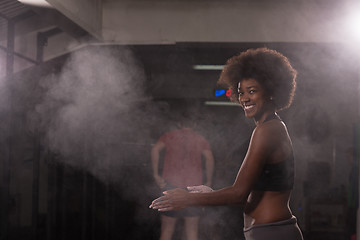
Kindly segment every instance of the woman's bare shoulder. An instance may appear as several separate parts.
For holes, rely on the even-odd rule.
[[[282,121],[274,120],[273,121],[269,121],[261,124],[256,127],[253,132],[252,140],[257,142],[258,141],[265,141],[269,144],[275,144],[279,141],[280,141],[285,137],[287,136],[287,129],[285,125]]]

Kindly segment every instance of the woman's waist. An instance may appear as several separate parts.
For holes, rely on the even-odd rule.
[[[275,194],[264,192],[263,191],[262,195],[252,194],[249,198],[247,203],[244,209],[244,215],[245,227],[249,227],[253,225],[260,224],[265,224],[280,221],[286,220],[292,217],[292,213],[288,204],[289,198],[289,194]]]

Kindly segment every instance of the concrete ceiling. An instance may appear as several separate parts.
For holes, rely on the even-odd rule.
[[[303,0],[290,1],[282,0],[266,1],[236,0],[131,0],[37,0],[52,7],[41,7],[26,3],[31,0],[1,0],[0,5],[0,48],[6,48],[7,28],[9,21],[16,22],[15,35],[19,37],[16,43],[15,50],[33,58],[36,47],[36,34],[58,28],[63,32],[52,38],[47,45],[44,54],[44,59],[47,60],[73,50],[87,44],[144,45],[166,45],[178,43],[256,43],[296,43],[300,42],[309,43],[330,43],[346,41],[352,39],[342,24],[349,9],[355,9],[356,0],[313,0],[309,1]]]
[[[8,22],[10,19],[14,19],[18,18],[28,12],[31,11],[29,7],[15,0],[2,0],[0,3],[0,38],[3,39],[7,37],[7,32]]]
[[[226,32],[229,37],[232,30],[244,30],[243,22],[247,22],[240,15],[248,18],[247,25],[254,26],[253,32],[264,32],[266,28],[275,28],[286,20],[288,25],[297,29],[306,28],[325,31],[329,28],[336,28],[337,18],[345,12],[346,8],[350,8],[358,1],[352,0],[339,1],[335,0],[314,0],[310,1],[298,0],[289,2],[284,0],[264,1],[254,1],[244,0],[240,1],[228,0],[223,1],[215,0],[134,0],[130,1],[126,0],[36,0],[2,0],[0,4],[0,27],[6,26],[6,20],[20,15],[28,11],[34,11],[45,21],[49,24],[58,24],[70,19],[70,22],[61,24],[63,28],[70,24],[78,26],[98,39],[103,39],[105,31],[105,40],[117,40],[115,36],[111,39],[110,32],[114,35],[119,31],[123,30],[122,35],[130,34],[134,38],[138,37],[135,32],[140,26],[148,27],[152,30],[162,31],[163,38],[172,41],[171,37],[166,37],[167,32],[173,34],[168,28],[179,28],[184,23],[189,30],[198,27],[209,27],[208,23],[214,24],[208,14],[212,14],[219,26],[223,27],[226,23],[226,29],[216,29],[222,33]],[[33,2],[45,4],[54,9],[36,7]],[[233,21],[242,27],[235,28],[227,26]],[[194,26],[189,25],[185,18],[190,18]],[[186,35],[196,33],[185,30]],[[267,24],[261,22],[261,19],[267,20]],[[157,28],[149,24],[158,24]],[[209,38],[215,36],[207,34]],[[137,20],[137,26],[133,22]],[[312,35],[313,40],[317,39]],[[311,19],[304,19],[306,17]]]
[[[270,1],[230,0],[145,0],[18,0],[2,0],[0,4],[0,28],[6,27],[6,20],[13,18],[29,11],[35,12],[39,20],[32,26],[40,29],[52,25],[56,25],[74,37],[82,37],[86,32],[100,41],[120,43],[146,43],[201,42],[250,42],[254,41],[275,42],[331,42],[342,41],[346,37],[342,26],[343,18],[349,10],[354,8],[356,0],[314,0],[310,1],[300,0],[293,1],[279,0]],[[52,8],[37,7],[30,2],[46,4]]]

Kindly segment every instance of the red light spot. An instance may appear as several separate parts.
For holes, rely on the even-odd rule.
[[[230,97],[231,93],[231,91],[229,90],[226,91],[226,96],[229,97]]]

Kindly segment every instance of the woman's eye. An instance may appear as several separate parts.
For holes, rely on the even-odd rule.
[[[249,93],[251,94],[255,93],[255,90],[250,90]]]

